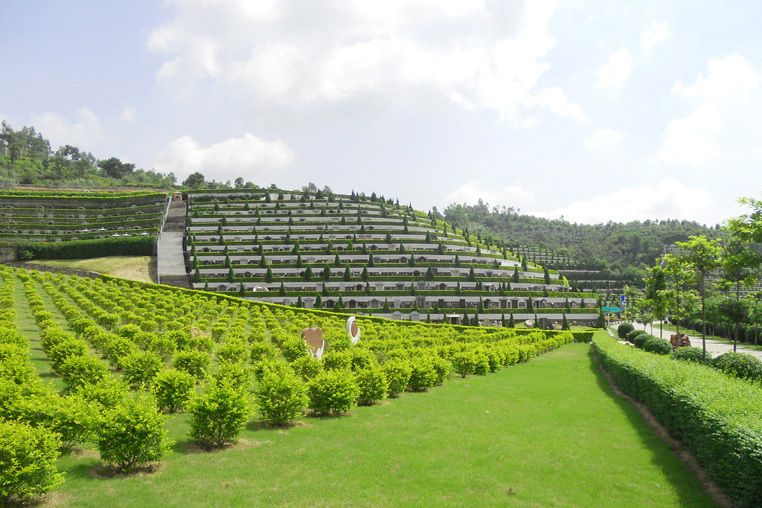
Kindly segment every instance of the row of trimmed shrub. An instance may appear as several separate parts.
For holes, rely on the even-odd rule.
[[[156,241],[156,236],[140,236],[136,237],[116,237],[100,239],[72,241],[28,243],[17,245],[16,250],[18,259],[69,259],[114,256],[123,256],[136,255],[149,256],[153,255]]]
[[[648,407],[653,414],[670,432],[693,452],[714,480],[732,500],[735,506],[744,507],[758,506],[762,495],[762,389],[758,386],[726,375],[716,370],[690,362],[676,362],[665,356],[651,354],[621,345],[608,337],[594,339],[594,349],[603,367],[611,376],[621,390]]]
[[[762,361],[749,353],[728,352],[712,359],[710,352],[705,355],[702,348],[694,347],[682,347],[672,350],[671,343],[663,339],[652,336],[641,330],[636,330],[628,323],[623,323],[617,331],[621,338],[622,333],[625,339],[637,347],[646,351],[664,355],[671,354],[672,359],[701,363],[714,367],[729,375],[762,384]]]
[[[16,328],[13,293],[15,286],[11,270],[3,269],[0,273],[0,370],[0,505],[4,506],[25,501],[58,485],[63,481],[63,477],[57,470],[57,462],[62,444],[61,433],[53,427],[66,428],[70,426],[60,424],[67,408],[52,390],[46,388],[35,374],[30,358],[26,339],[19,334]]]

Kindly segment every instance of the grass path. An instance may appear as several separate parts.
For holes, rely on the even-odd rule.
[[[51,363],[42,346],[39,329],[29,307],[22,283],[18,278],[14,278],[15,282],[14,299],[14,304],[16,315],[17,327],[20,333],[29,340],[29,348],[31,361],[39,376],[43,379],[53,384],[56,389],[62,389],[64,385],[62,380],[52,370]]]
[[[592,361],[588,345],[574,344],[489,376],[453,380],[427,394],[406,394],[379,407],[359,408],[349,417],[305,420],[305,424],[286,430],[265,429],[253,423],[242,435],[241,444],[231,449],[211,453],[197,452],[187,440],[188,416],[173,417],[169,424],[170,435],[178,442],[160,469],[151,474],[105,479],[91,473],[98,461],[96,453],[62,457],[60,466],[68,474],[64,486],[50,498],[56,506],[154,506],[173,507],[214,506],[565,506],[627,507],[712,506],[697,480],[650,430],[635,409],[614,394]]]

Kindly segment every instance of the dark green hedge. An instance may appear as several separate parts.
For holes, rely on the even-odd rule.
[[[19,259],[68,259],[131,255],[153,255],[156,237],[152,236],[144,237],[127,237],[61,242],[45,242],[24,244],[17,246],[17,255]]]
[[[607,337],[595,337],[594,348],[604,368],[612,377],[621,390],[648,407],[657,419],[669,429],[670,433],[691,449],[707,471],[732,500],[734,506],[745,507],[759,506],[762,499],[762,389],[746,381],[733,378],[711,368],[693,363],[674,361],[668,356],[655,355],[622,345]]]

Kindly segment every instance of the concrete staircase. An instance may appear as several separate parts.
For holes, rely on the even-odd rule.
[[[187,201],[173,198],[170,203],[162,228],[157,245],[157,267],[158,281],[163,284],[182,287],[190,287],[189,279],[184,258],[183,239],[185,227],[187,208]]]

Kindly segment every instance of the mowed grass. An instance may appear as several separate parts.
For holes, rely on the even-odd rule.
[[[350,417],[306,419],[303,424],[286,430],[266,429],[254,423],[242,434],[240,443],[233,448],[209,453],[196,450],[187,439],[188,415],[173,416],[168,427],[176,446],[156,472],[116,478],[100,478],[94,471],[99,459],[94,451],[61,458],[60,465],[67,475],[65,484],[49,498],[52,505],[85,507],[120,506],[148,507],[235,506],[572,506],[621,507],[712,506],[699,483],[661,441],[654,436],[636,411],[613,393],[594,365],[587,345],[574,344],[489,376],[453,380],[427,394],[408,394],[375,407],[356,409]]]
[[[146,282],[156,282],[156,258],[152,256],[111,256],[107,257],[80,259],[50,260],[34,260],[33,263],[50,266],[62,267],[95,272],[131,280]]]

